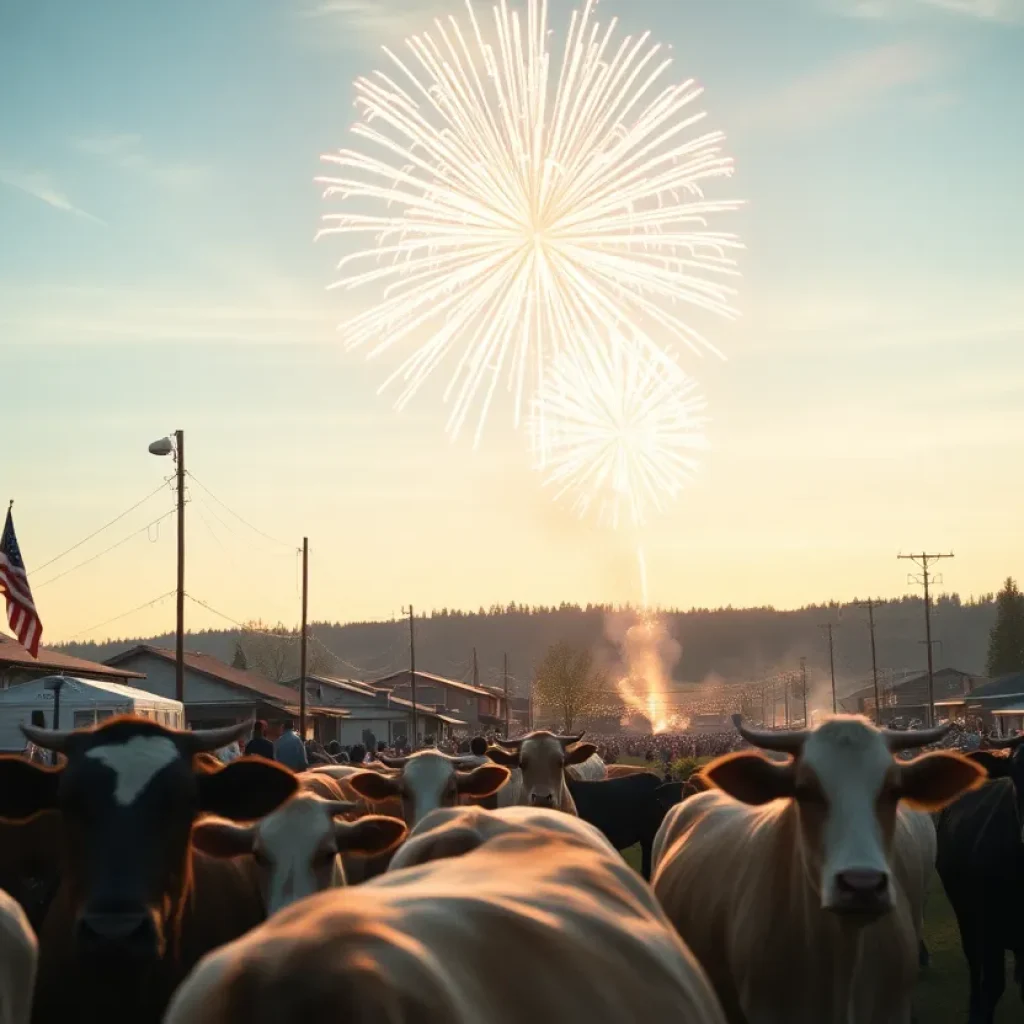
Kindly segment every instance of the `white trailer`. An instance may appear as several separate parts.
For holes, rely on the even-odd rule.
[[[185,717],[183,703],[145,691],[116,683],[65,676],[61,677],[49,676],[19,684],[0,692],[0,752],[10,753],[23,751],[26,740],[19,727],[22,723],[30,725],[33,711],[41,711],[47,728],[54,728],[55,691],[53,686],[60,680],[59,713],[59,729],[87,728],[115,715],[130,714],[146,718],[170,728],[184,729]]]

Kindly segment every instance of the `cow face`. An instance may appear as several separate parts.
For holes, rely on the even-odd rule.
[[[460,796],[483,798],[494,794],[509,779],[510,771],[496,764],[482,765],[470,771],[459,770],[463,760],[429,749],[404,758],[380,758],[388,767],[400,769],[400,774],[392,776],[366,771],[348,777],[347,784],[367,800],[382,801],[394,796],[401,799],[404,820],[411,828],[426,815],[436,808],[457,806]]]
[[[498,763],[521,770],[523,779],[522,801],[530,806],[560,810],[563,804],[564,776],[566,766],[584,762],[596,752],[596,745],[579,743],[582,736],[560,736],[544,731],[537,731],[520,740],[497,742],[501,745],[489,749],[489,756]]]
[[[774,763],[755,753],[731,754],[712,763],[702,773],[712,784],[745,803],[761,804],[778,799],[792,799],[799,815],[801,854],[808,869],[819,885],[822,909],[851,915],[865,922],[891,909],[894,898],[890,866],[890,855],[897,807],[901,799],[917,810],[936,811],[965,791],[980,784],[985,776],[978,766],[961,755],[947,752],[932,753],[908,762],[894,760],[893,750],[934,742],[948,730],[942,729],[914,733],[881,731],[860,716],[836,716],[812,731],[777,733],[739,729],[747,740],[766,749],[782,750],[794,755],[788,763]]]
[[[1013,783],[1019,818],[1024,824],[1024,735],[1013,739],[1001,741],[990,741],[990,746],[1006,752],[996,753],[989,751],[975,751],[968,755],[970,759],[984,768],[991,779],[1009,779]],[[1022,842],[1024,842],[1024,826],[1022,826]]]
[[[189,878],[189,837],[194,818],[205,812],[233,819],[252,820],[272,810],[296,790],[296,778],[286,770],[258,759],[241,759],[215,772],[194,763],[197,754],[219,748],[247,733],[248,724],[213,730],[176,732],[138,718],[119,718],[87,731],[61,732],[23,727],[27,736],[40,747],[61,752],[67,760],[60,769],[40,767],[17,757],[0,757],[0,819],[23,822],[46,810],[59,810],[65,841],[65,876],[76,915],[74,936],[77,953],[100,967],[130,961],[142,966],[163,957]]]
[[[296,901],[326,889],[347,884],[341,854],[374,855],[384,853],[396,846],[407,834],[406,825],[394,818],[370,815],[351,823],[340,818],[358,805],[349,802],[325,800],[311,793],[299,792],[291,799],[259,822],[243,825],[211,819],[198,823],[193,831],[192,844],[206,854],[217,857],[232,857],[251,854],[258,865],[266,910],[269,915]]]

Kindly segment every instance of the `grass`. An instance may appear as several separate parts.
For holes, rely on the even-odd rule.
[[[931,956],[929,969],[922,971],[915,995],[915,1008],[918,1020],[925,1024],[962,1024],[967,1018],[968,978],[955,917],[937,875],[933,875],[925,911],[925,940]],[[1007,987],[996,1014],[996,1024],[1019,1024],[1021,1017],[1021,1004],[1018,990],[1012,979],[1012,960],[1007,960]],[[638,845],[623,851],[624,859],[636,870],[640,871],[640,849]]]

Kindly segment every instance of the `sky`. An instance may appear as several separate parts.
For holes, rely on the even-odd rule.
[[[702,83],[709,123],[725,131],[737,174],[718,194],[747,201],[719,227],[742,235],[737,321],[708,317],[698,324],[728,356],[692,365],[708,402],[710,446],[694,484],[643,529],[612,531],[551,500],[505,407],[495,409],[481,442],[447,436],[439,380],[399,413],[378,389],[395,360],[346,351],[335,328],[358,298],[327,290],[343,251],[337,239],[313,240],[324,212],[320,155],[350,144],[355,77],[386,66],[382,49],[464,7],[456,0],[183,0],[175,5],[63,0],[0,0],[0,96],[0,184],[0,349],[4,378],[0,496],[13,498],[16,526],[48,641],[153,633],[174,628],[175,552],[171,461],[147,454],[148,442],[177,429],[186,430],[188,627],[197,629],[256,619],[293,624],[299,619],[299,546],[310,537],[310,618],[342,621],[390,618],[403,608],[477,607],[494,603],[638,602],[637,544],[646,554],[649,601],[668,607],[777,605],[914,592],[898,552],[952,551],[939,588],[967,595],[994,591],[1006,575],[1024,573],[1019,511],[1024,503],[1024,207],[1019,188],[1024,156],[1024,0],[602,0],[597,15],[672,45],[674,75]],[[154,491],[140,507],[62,559],[46,564]],[[571,4],[550,0],[552,24],[561,39]]]

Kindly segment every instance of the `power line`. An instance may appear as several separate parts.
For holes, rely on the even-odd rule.
[[[298,633],[293,634],[275,633],[269,630],[256,629],[220,611],[204,601],[186,593],[186,598],[210,612],[238,627],[248,633],[280,639],[297,641],[299,637]]]
[[[154,526],[176,513],[174,508],[133,533],[106,549],[65,571],[39,584],[34,584],[34,589],[38,590],[47,586],[110,553],[142,533],[147,532]]]
[[[95,531],[66,550],[33,570],[34,574],[41,572],[99,535],[140,507],[165,489],[169,481],[165,480],[161,485],[135,504]]]
[[[173,590],[142,604],[134,608],[88,628],[71,635],[74,638],[101,628],[155,605],[174,595],[177,592]]]
[[[187,475],[196,483],[215,501],[252,531],[272,542],[286,548],[295,549],[296,545],[292,543],[285,542],[266,533],[253,525],[219,498],[189,470]]]

